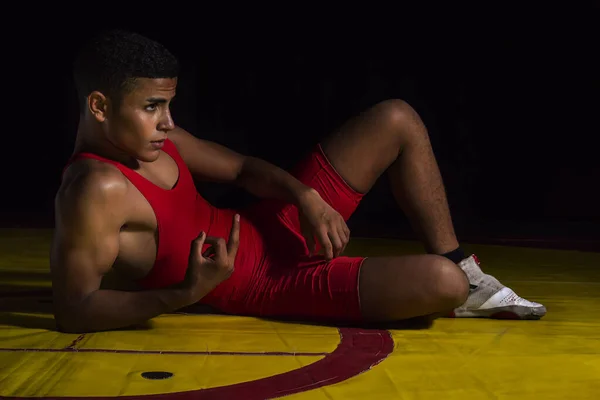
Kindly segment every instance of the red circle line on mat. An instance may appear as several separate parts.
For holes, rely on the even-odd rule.
[[[383,361],[393,350],[394,344],[390,332],[386,330],[370,330],[355,328],[339,328],[340,342],[334,351],[328,354],[322,359],[298,369],[256,380],[218,387],[173,393],[145,395],[95,397],[91,396],[81,397],[28,397],[37,400],[72,400],[84,398],[90,400],[197,400],[242,398],[248,400],[271,399],[307,391],[341,382],[364,372]],[[25,397],[0,397],[1,400],[16,399],[25,399]]]

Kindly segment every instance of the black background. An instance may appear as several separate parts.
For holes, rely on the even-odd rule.
[[[162,4],[142,6],[153,9],[141,15],[112,9],[100,14],[93,8],[107,5],[84,4],[91,9],[72,16],[58,9],[41,10],[4,28],[3,118],[5,131],[1,226],[53,226],[53,196],[59,184],[61,171],[73,148],[78,112],[70,68],[77,48],[99,28],[118,27],[134,30],[165,43],[179,58],[183,67],[173,111],[176,122],[197,136],[213,140],[244,153],[262,157],[282,167],[290,167],[321,138],[351,116],[386,98],[404,98],[419,112],[429,130],[441,168],[459,235],[473,241],[505,237],[598,240],[600,220],[600,168],[597,145],[600,78],[598,6],[592,2],[557,6],[522,5],[491,9],[470,6],[418,9],[401,4],[350,20],[343,9],[326,15],[315,11],[302,13],[290,2],[289,9],[241,10],[235,7],[220,13]],[[350,221],[354,235],[407,237],[411,235],[408,224],[391,199],[385,180],[381,180]],[[253,200],[231,188],[209,185],[198,189],[218,206],[234,206]]]

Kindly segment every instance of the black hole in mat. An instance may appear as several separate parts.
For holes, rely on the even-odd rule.
[[[153,371],[149,372],[144,372],[141,374],[143,378],[154,380],[165,379],[167,379],[173,376],[173,373],[161,371]]]

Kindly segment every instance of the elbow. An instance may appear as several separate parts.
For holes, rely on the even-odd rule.
[[[233,179],[233,181],[239,185],[243,185],[247,179],[247,177],[252,175],[252,158],[245,156],[240,156],[236,163],[232,164],[232,169],[230,173]]]
[[[58,310],[54,312],[54,317],[56,325],[57,331],[63,333],[78,334],[89,333],[92,331],[86,325],[83,319],[78,317],[77,313],[72,310]]]

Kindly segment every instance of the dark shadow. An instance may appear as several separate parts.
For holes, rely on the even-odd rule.
[[[55,321],[53,314],[52,290],[47,288],[39,289],[28,287],[23,290],[0,293],[0,325],[19,327],[30,329],[38,329],[54,331],[60,331]],[[129,327],[114,329],[110,331],[148,330],[153,328],[152,320]]]
[[[428,329],[432,327],[434,321],[438,317],[430,316],[424,316],[420,317],[416,317],[400,321],[380,323],[348,323],[333,321],[319,321],[303,320],[299,319],[282,317],[274,318],[260,317],[262,320],[281,323],[300,324],[304,325],[328,327],[333,328],[350,328],[380,330],[417,330]],[[230,315],[209,306],[200,304],[194,305],[179,310],[174,314],[214,315]]]
[[[10,283],[12,282],[27,281],[32,279],[32,277],[36,280],[45,280],[48,273],[30,272],[14,272],[0,271],[0,278],[0,325],[20,327],[31,329],[56,330],[55,322],[53,318],[52,299],[52,292],[51,288],[31,285],[25,285],[21,283]]]
[[[0,325],[25,328],[28,329],[40,330],[57,331],[57,327],[54,319],[51,314],[47,315],[20,314],[8,312],[9,313],[0,313]]]
[[[27,285],[14,285],[2,284],[0,287],[0,299],[9,298],[18,298],[44,297],[52,298],[52,292],[51,288],[45,287],[38,287]]]
[[[20,327],[31,329],[56,330],[56,325],[53,317],[52,302],[51,297],[6,297],[2,296],[0,299],[0,325]]]
[[[33,269],[27,270],[26,267],[21,270],[0,270],[0,299],[24,297],[47,297],[51,298],[52,293],[51,288],[45,285],[25,284],[23,282],[51,282],[50,271],[42,271]]]
[[[20,285],[2,284],[0,288],[0,324],[35,329],[58,330],[53,317],[52,298],[52,288]],[[273,318],[261,318],[266,321],[270,321],[336,328],[354,328],[380,330],[418,330],[432,328],[434,317],[427,316],[413,318],[401,321],[382,323],[348,323],[337,321],[314,321],[283,317]],[[229,315],[211,306],[200,304],[194,304],[168,314],[223,315]],[[5,276],[15,280],[26,280],[31,277],[32,273],[8,272],[0,272],[0,279],[4,280]],[[117,330],[143,330],[152,329],[152,320],[145,323],[131,327],[123,328]],[[37,279],[43,279],[44,273],[33,273]]]
[[[169,314],[184,314],[205,315],[203,314],[210,315],[229,315],[224,313],[217,309],[208,305],[200,304],[193,304],[178,310]]]
[[[433,325],[435,317],[427,316],[423,316],[421,317],[416,317],[400,321],[373,323],[366,322],[362,323],[329,322],[325,321],[316,321],[302,320],[290,318],[262,318],[263,320],[275,322],[299,324],[314,326],[318,326],[336,328],[350,328],[372,330],[417,330],[430,329]]]
[[[53,315],[52,302],[51,297],[30,297],[26,298],[20,297],[0,299],[0,325],[4,325],[34,329],[58,331]],[[266,321],[336,328],[352,328],[372,330],[419,330],[432,328],[435,317],[425,316],[400,321],[383,323],[351,323],[303,320],[291,318],[260,318]],[[229,315],[209,306],[198,304],[180,309],[169,314],[216,315]],[[149,330],[153,328],[152,320],[130,327],[111,330],[113,331]]]
[[[38,280],[44,280],[51,281],[51,276],[50,271],[39,270],[31,268],[32,269],[28,269],[28,267],[24,267],[20,270],[0,270],[0,282],[17,281],[25,281],[33,279]]]

